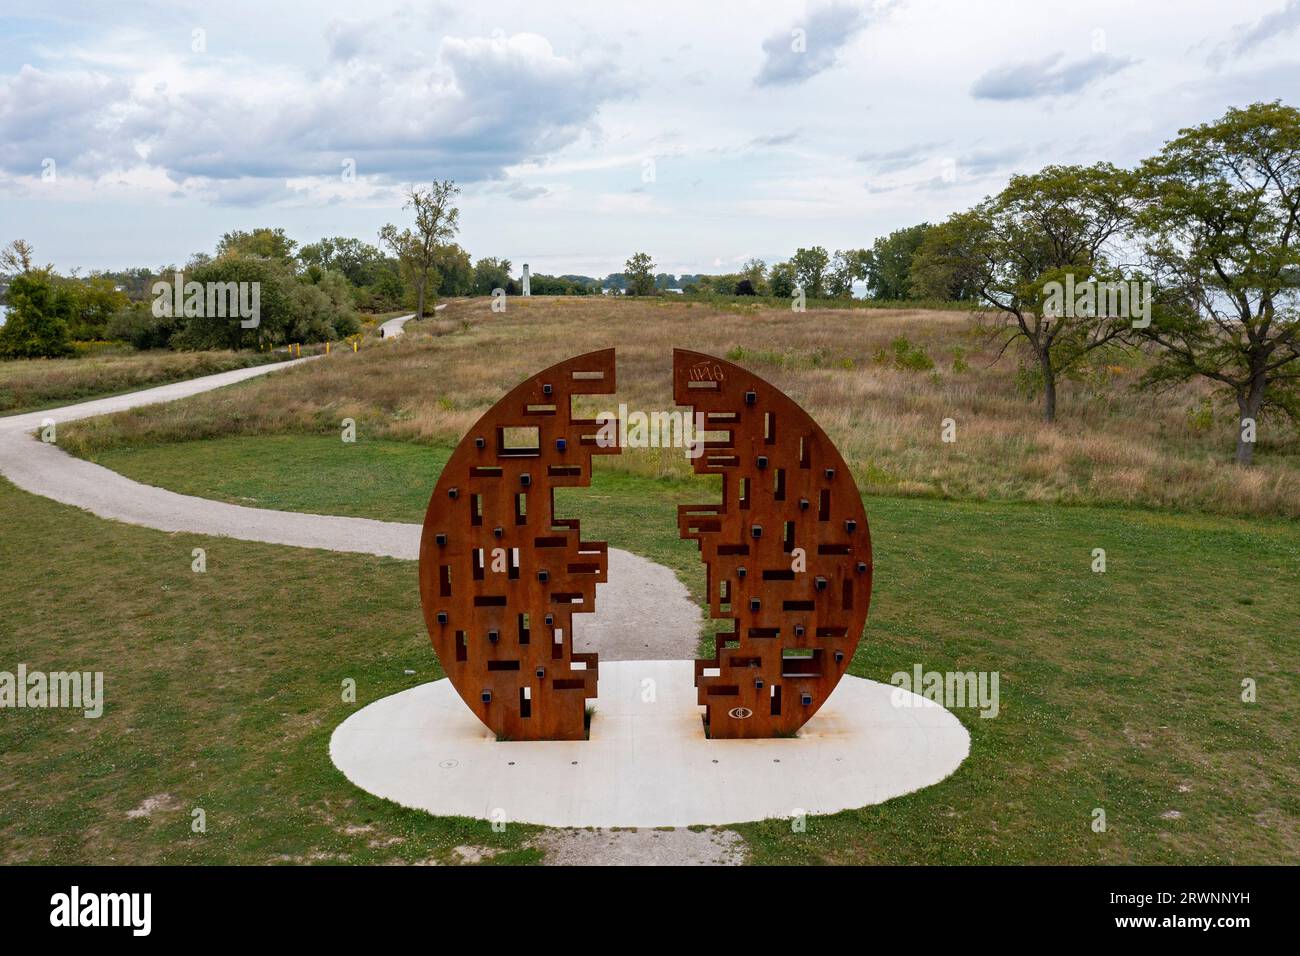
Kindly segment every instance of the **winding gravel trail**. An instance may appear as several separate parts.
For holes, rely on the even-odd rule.
[[[411,313],[403,316],[395,317],[386,321],[379,326],[379,337],[387,339],[395,338],[404,334],[404,325],[409,321],[415,318],[415,314]],[[446,302],[434,306],[432,312],[440,311],[446,308]]]
[[[101,466],[67,454],[54,443],[42,442],[33,434],[49,420],[58,426],[71,421],[191,396],[319,359],[313,357],[226,372],[61,408],[0,418],[0,474],[23,490],[89,511],[97,516],[167,532],[183,532],[306,548],[417,560],[421,525],[358,518],[251,508],[178,493],[137,482]],[[597,650],[605,660],[659,660],[692,658],[695,654],[702,616],[686,589],[669,569],[630,552],[610,548],[608,582],[598,585],[595,613],[574,618],[574,638],[579,650]]]
[[[67,454],[54,444],[40,441],[35,434],[46,422],[63,423],[180,399],[322,358],[316,356],[217,374],[61,408],[0,418],[0,474],[23,490],[90,511],[97,516],[167,532],[187,532],[283,545],[415,560],[418,556],[420,525],[250,508],[176,493],[137,482],[105,468]],[[596,611],[573,618],[576,650],[596,650],[604,660],[683,660],[695,656],[702,615],[672,571],[633,553],[610,548],[608,581],[597,586]],[[544,834],[542,848],[549,863],[731,865],[743,859],[743,842],[731,832],[669,831],[560,831]],[[402,334],[402,327],[413,315],[385,322],[385,338]]]

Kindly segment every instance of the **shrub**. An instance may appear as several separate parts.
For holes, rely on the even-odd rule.
[[[113,316],[108,322],[105,335],[110,339],[127,342],[136,349],[143,350],[168,348],[178,327],[178,320],[171,317],[154,317],[149,303],[137,303],[132,307]]]
[[[51,275],[43,270],[17,275],[9,284],[8,295],[9,312],[5,324],[0,327],[0,358],[44,358],[68,356],[72,353],[68,324],[62,313],[65,305]]]
[[[911,343],[905,336],[900,336],[891,342],[893,364],[900,369],[912,371],[929,371],[935,367],[935,363],[922,346]]]
[[[952,371],[955,373],[962,373],[970,370],[970,365],[965,356],[967,351],[961,346],[953,346],[951,350],[952,356]]]

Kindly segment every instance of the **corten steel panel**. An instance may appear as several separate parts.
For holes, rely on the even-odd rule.
[[[693,463],[697,474],[718,474],[722,480],[722,503],[679,507],[679,534],[698,542],[706,569],[711,618],[732,618],[735,631],[717,635],[718,658],[696,661],[696,685],[711,738],[751,738],[793,734],[821,707],[847,669],[866,624],[873,566],[864,504],[846,464],[823,430],[788,396],[743,368],[698,352],[674,350],[674,398],[705,415],[705,448]],[[806,552],[806,570],[793,572],[795,548]]]
[[[420,591],[425,621],[440,661],[455,689],[483,722],[504,739],[583,739],[585,701],[596,696],[597,654],[572,653],[572,615],[594,610],[596,584],[607,579],[607,544],[581,541],[578,521],[554,516],[553,488],[590,485],[592,455],[617,453],[622,449],[596,445],[597,421],[572,419],[570,396],[581,394],[609,394],[615,390],[614,349],[585,354],[548,368],[515,388],[484,415],[458,445],[437,482],[425,517],[420,552]],[[514,429],[536,429],[535,445],[530,436]]]

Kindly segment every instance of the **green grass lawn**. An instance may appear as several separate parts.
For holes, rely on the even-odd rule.
[[[1300,856],[1300,745],[1296,718],[1300,531],[1294,523],[1120,509],[871,498],[867,503],[876,554],[876,588],[867,630],[850,672],[881,681],[920,662],[927,670],[999,671],[1002,713],[993,720],[957,711],[972,735],[972,754],[951,779],[880,806],[814,819],[803,834],[778,821],[738,826],[756,862],[1034,863],[1290,863]],[[0,561],[5,583],[0,664],[108,670],[109,712],[96,723],[55,711],[5,718],[0,744],[19,761],[0,804],[0,831],[10,859],[212,861],[425,858],[465,842],[514,848],[500,859],[528,858],[518,827],[496,838],[485,823],[436,820],[397,809],[360,792],[333,770],[326,751],[329,732],[352,708],[337,699],[341,678],[356,676],[361,704],[439,674],[421,624],[413,564],[123,528],[0,485],[7,526]],[[260,506],[419,522],[446,451],[414,445],[284,436],[225,439],[103,452],[97,460],[129,476],[170,489]],[[584,533],[673,566],[698,596],[702,574],[691,544],[677,541],[673,504],[713,498],[706,484],[597,471],[593,487],[561,494],[560,509],[583,520]],[[209,810],[209,834],[189,836],[187,809],[127,821],[125,811],[159,792]],[[207,576],[188,570],[193,546],[210,548]],[[1092,549],[1107,549],[1107,573],[1091,572]],[[1241,702],[1242,679],[1257,681],[1258,702]],[[1107,832],[1091,830],[1095,807],[1106,812]]]
[[[326,751],[333,727],[362,705],[442,675],[423,632],[413,563],[153,531],[109,522],[18,490],[0,479],[0,512],[6,516],[0,551],[0,669],[104,671],[106,708],[98,720],[61,709],[6,711],[0,717],[0,861],[66,864],[150,863],[403,862],[456,859],[456,845],[499,848],[498,862],[528,862],[540,855],[523,847],[534,828],[513,825],[500,835],[478,821],[433,818],[375,798],[352,786],[333,766]],[[207,573],[190,570],[195,546],[207,549]],[[191,812],[205,810],[207,833],[191,833]],[[356,704],[342,702],[343,679],[356,681]],[[151,799],[160,806],[150,816],[127,816]]]

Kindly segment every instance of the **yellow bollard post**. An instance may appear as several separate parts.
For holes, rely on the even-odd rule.
[[[326,355],[330,354],[331,348],[331,343],[327,340],[326,347]]]
[[[354,353],[358,352],[358,342],[354,340],[352,344]]]

